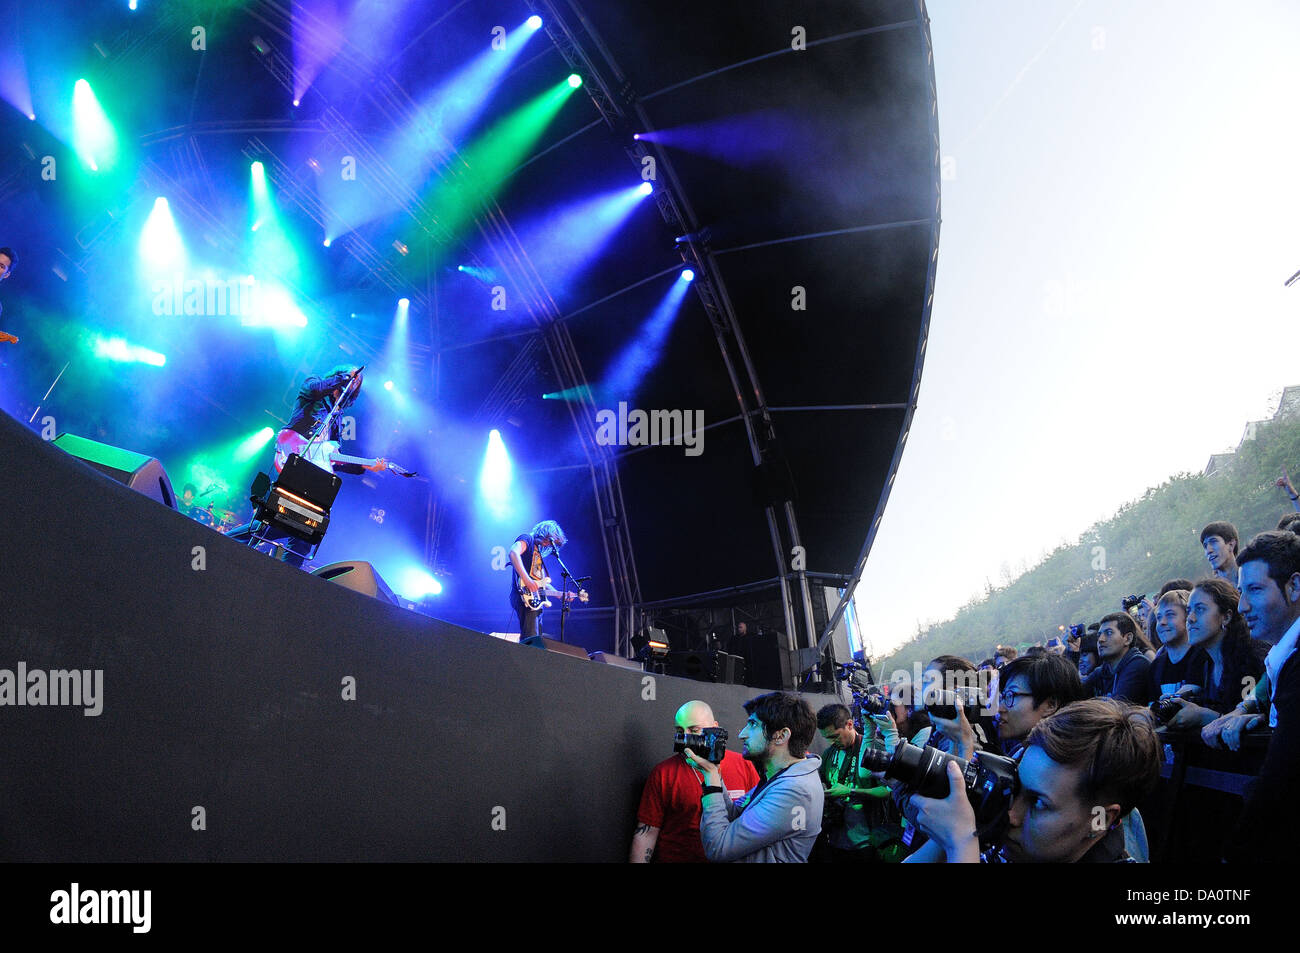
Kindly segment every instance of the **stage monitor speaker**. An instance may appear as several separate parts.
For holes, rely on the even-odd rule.
[[[718,683],[743,684],[745,665],[743,658],[716,651],[677,651],[668,653],[668,674],[703,681]]]
[[[358,593],[397,605],[401,604],[399,600],[370,563],[362,561],[346,561],[333,563],[313,571],[312,575],[328,580]]]
[[[765,631],[750,637],[747,648],[749,661],[747,676],[750,685],[769,689],[791,691],[796,689],[800,669],[797,654],[786,647],[784,634],[773,631]]]
[[[64,432],[51,442],[69,454],[82,460],[111,478],[172,509],[176,509],[176,501],[171,483],[161,462],[154,458]]]
[[[520,644],[546,650],[553,653],[566,655],[587,660],[588,656],[587,651],[579,646],[560,642],[543,636],[533,636],[521,640]]]
[[[744,658],[738,656],[724,653],[720,653],[717,660],[719,681],[727,684],[740,685],[745,684],[746,670]]]
[[[592,661],[640,671],[644,671],[644,663],[640,661],[629,659],[609,653],[598,651],[589,656]]]

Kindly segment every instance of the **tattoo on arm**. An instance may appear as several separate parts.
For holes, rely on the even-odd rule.
[[[634,832],[634,836],[639,836],[648,833],[652,828],[652,826],[648,824],[640,824]]]
[[[652,858],[654,852],[654,848],[652,847],[646,850],[644,856],[645,862],[649,863]]]

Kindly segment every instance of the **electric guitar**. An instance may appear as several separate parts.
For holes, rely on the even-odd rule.
[[[552,604],[547,596],[554,595],[558,598],[572,597],[583,603],[587,603],[590,595],[583,589],[579,589],[578,593],[561,593],[549,588],[550,577],[535,578],[540,584],[540,588],[535,592],[529,592],[516,571],[515,576],[515,586],[523,603],[524,607],[532,611],[538,611]]]
[[[0,342],[15,343],[19,343],[19,338],[5,332],[0,332]]]
[[[329,440],[317,441],[308,448],[308,439],[295,431],[285,429],[277,439],[274,466],[277,474],[281,471],[290,454],[297,453],[304,459],[325,470],[332,472],[334,464],[339,463],[355,465],[377,472],[385,469],[407,478],[415,477],[419,474],[380,458],[361,458],[339,453],[340,442]]]

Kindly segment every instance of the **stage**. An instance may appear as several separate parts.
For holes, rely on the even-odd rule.
[[[673,714],[689,698],[708,700],[734,739],[744,721],[742,702],[760,690],[656,676],[513,644],[365,597],[246,548],[98,473],[7,416],[0,415],[0,479],[8,492],[0,518],[6,596],[0,628],[0,670],[103,672],[95,705],[3,705],[0,712],[6,768],[0,775],[0,854],[6,861],[620,861],[626,859],[642,782],[652,765],[671,752]],[[809,695],[814,708],[831,699]]]

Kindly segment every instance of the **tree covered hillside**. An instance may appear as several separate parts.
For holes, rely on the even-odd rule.
[[[930,627],[889,655],[873,662],[878,679],[887,679],[890,672],[945,654],[959,655],[977,662],[992,655],[994,646],[1000,643],[1025,647],[1058,635],[1058,625],[1080,622],[1091,623],[1120,608],[1122,597],[1133,593],[1153,595],[1168,579],[1184,577],[1196,580],[1210,572],[1199,544],[1200,529],[1213,520],[1226,520],[1236,525],[1243,544],[1258,532],[1274,529],[1279,518],[1293,509],[1285,491],[1273,485],[1285,465],[1300,484],[1300,414],[1292,406],[1300,400],[1300,389],[1287,389],[1276,417],[1249,427],[1237,453],[1216,458],[1219,467],[1209,475],[1180,474],[1121,508],[1113,517],[1089,528],[1076,545],[1062,546],[1011,583],[962,608],[953,619]]]

